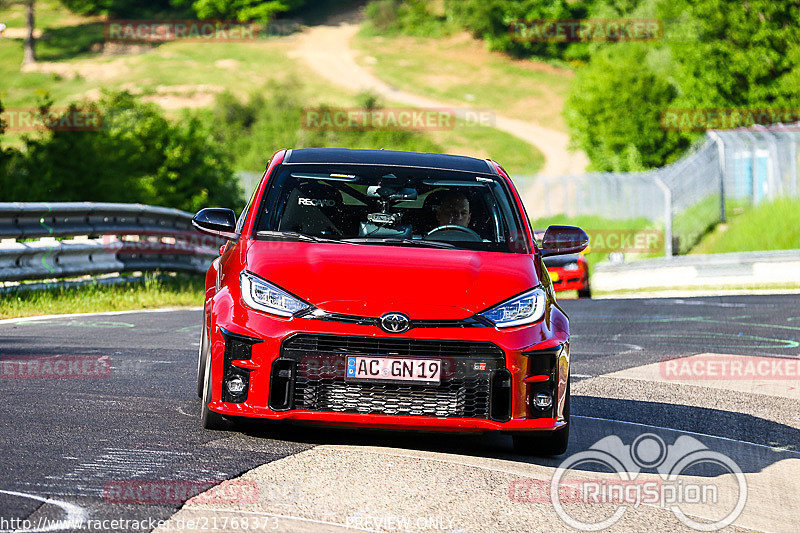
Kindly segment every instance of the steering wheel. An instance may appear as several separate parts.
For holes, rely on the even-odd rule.
[[[450,224],[437,227],[428,232],[425,236],[425,239],[438,236],[438,240],[469,241],[482,242],[482,237],[473,230],[469,228],[455,224]]]

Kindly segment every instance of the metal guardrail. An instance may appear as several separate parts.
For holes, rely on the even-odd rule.
[[[690,255],[667,258],[658,258],[618,264],[602,263],[595,266],[591,281],[593,289],[601,291],[614,291],[659,288],[681,289],[685,288],[763,285],[800,284],[800,250],[782,250],[701,255]]]
[[[203,273],[218,254],[219,239],[202,234],[191,226],[192,214],[175,209],[135,204],[89,203],[0,203],[0,272],[0,281],[16,281],[72,277],[120,272],[165,270]]]

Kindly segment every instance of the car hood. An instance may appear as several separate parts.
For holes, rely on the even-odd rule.
[[[247,270],[275,284],[327,312],[372,317],[377,317],[389,312],[401,312],[414,319],[463,319],[537,285],[538,279],[532,256],[523,254],[377,245],[358,245],[273,241],[254,241],[247,251]]]

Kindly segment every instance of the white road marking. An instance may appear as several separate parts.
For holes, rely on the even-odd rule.
[[[707,434],[680,429],[634,422],[620,420],[616,420],[599,417],[595,417],[579,415],[571,415],[571,418],[579,418],[606,422],[610,422],[637,426],[656,429],[660,429],[685,434],[721,440],[763,448],[769,449],[773,451],[777,451],[794,454],[800,456],[800,451],[783,450],[785,449],[737,439]]]
[[[69,318],[95,316],[113,316],[140,313],[154,313],[178,311],[200,311],[204,308],[201,306],[196,307],[164,308],[158,309],[132,310],[105,312],[78,313],[72,314],[59,314],[34,316],[5,319],[0,319],[0,324],[26,322],[52,319]]]
[[[190,414],[185,412],[181,406],[180,405],[177,409],[177,410],[179,413],[188,417],[195,418],[195,415]]]
[[[58,531],[70,529],[81,528],[88,516],[86,510],[80,506],[59,500],[45,498],[31,494],[13,491],[0,490],[1,493],[19,497],[32,499],[47,504],[54,505],[64,510],[67,514],[66,518],[59,520],[52,520],[49,526],[36,529],[16,530],[0,530],[0,533],[43,533],[51,531]]]

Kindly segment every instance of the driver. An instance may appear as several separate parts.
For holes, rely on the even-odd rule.
[[[443,196],[439,205],[434,208],[434,214],[439,226],[452,225],[456,225],[468,227],[471,217],[470,204],[468,198],[463,192],[455,191],[449,191]]]

